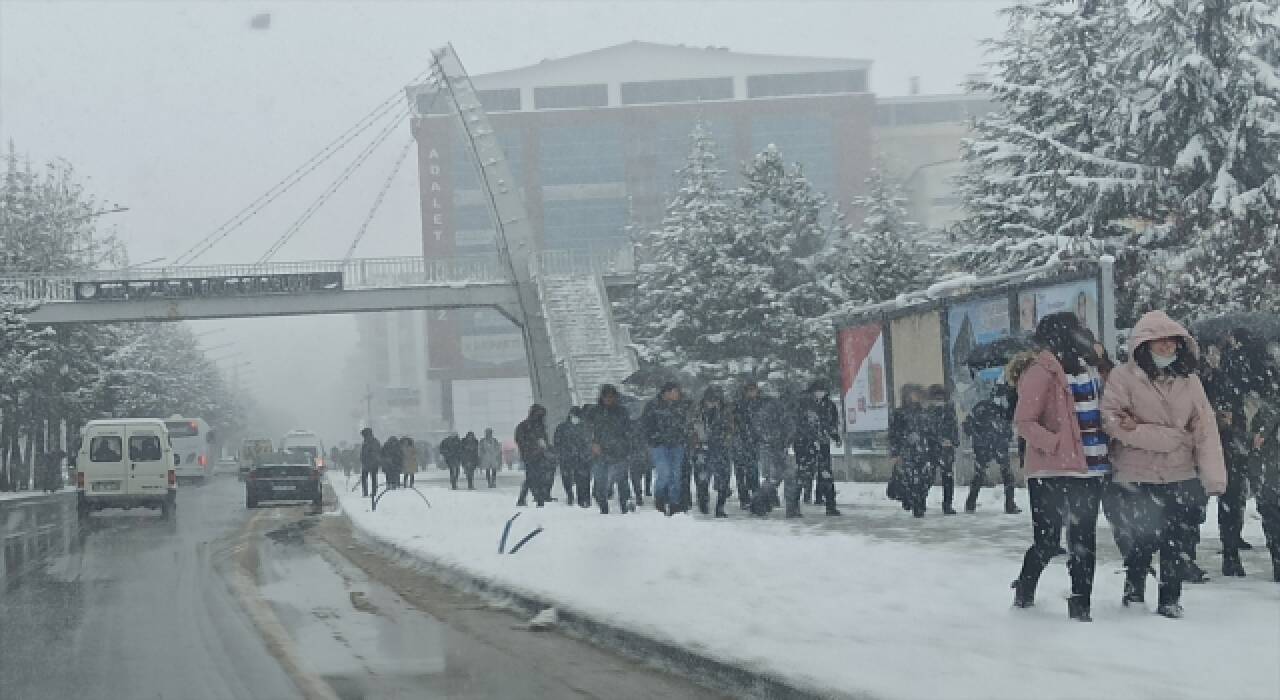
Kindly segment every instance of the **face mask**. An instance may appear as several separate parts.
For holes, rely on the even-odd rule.
[[[1153,352],[1152,355],[1152,359],[1156,367],[1160,369],[1166,369],[1176,361],[1177,357],[1176,352],[1174,355],[1166,356],[1157,354]]]

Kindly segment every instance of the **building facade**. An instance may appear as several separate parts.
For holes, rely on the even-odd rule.
[[[814,186],[844,208],[859,194],[880,147],[896,172],[957,154],[962,120],[928,122],[930,114],[951,119],[954,111],[878,102],[869,90],[871,63],[865,60],[744,54],[716,47],[705,48],[632,42],[472,79],[502,145],[543,250],[602,253],[631,248],[634,233],[659,225],[690,147],[690,133],[698,122],[705,124],[717,143],[727,186],[739,183],[741,166],[772,143],[788,162],[799,163]],[[413,358],[425,371],[415,374],[403,368],[397,376],[418,376],[426,420],[434,427],[475,428],[458,424],[478,397],[491,397],[495,385],[508,392],[528,373],[519,329],[493,311],[432,312],[398,329],[422,327],[426,357]],[[446,101],[425,85],[406,88],[418,150],[422,215],[422,252],[427,258],[494,253],[495,235],[474,166]],[[928,203],[945,196],[942,180],[920,168],[912,197]],[[370,361],[403,364],[408,344],[381,342],[386,352]],[[369,322],[367,332],[396,333]],[[916,214],[931,223],[931,209]],[[920,149],[922,139],[937,144]]]

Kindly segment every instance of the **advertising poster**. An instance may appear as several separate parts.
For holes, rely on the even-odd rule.
[[[892,320],[889,329],[891,340],[891,365],[896,398],[901,399],[903,384],[916,384],[926,388],[935,384],[944,384],[944,342],[940,312],[931,310]]]
[[[1011,328],[1008,295],[996,298],[966,302],[950,307],[948,311],[949,349],[952,382],[954,387],[953,399],[963,418],[977,402],[990,395],[991,388],[1003,376],[1003,365],[972,371],[966,361],[981,347],[1011,335]]]
[[[1018,301],[1019,317],[1019,329],[1025,333],[1032,333],[1040,319],[1050,314],[1062,311],[1069,311],[1075,313],[1096,337],[1100,337],[1100,323],[1097,294],[1097,283],[1093,280],[1081,280],[1037,289],[1028,289],[1020,292]]]
[[[842,396],[845,409],[845,432],[884,431],[888,429],[889,410],[886,380],[883,333],[879,323],[840,329],[837,337],[842,386]]]

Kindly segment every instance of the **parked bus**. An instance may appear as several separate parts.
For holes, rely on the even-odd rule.
[[[174,453],[180,455],[181,459],[176,468],[176,475],[179,480],[194,480],[202,482],[211,475],[216,454],[215,435],[206,422],[200,418],[186,418],[179,416],[171,416],[165,423]]]

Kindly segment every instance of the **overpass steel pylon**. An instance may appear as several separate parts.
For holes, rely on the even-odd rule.
[[[552,338],[553,330],[546,311],[536,239],[520,191],[516,186],[507,159],[470,79],[452,47],[448,45],[432,53],[433,63],[432,81],[437,94],[448,98],[459,123],[485,195],[485,202],[496,230],[496,243],[501,261],[507,268],[516,289],[520,318],[512,319],[521,328],[535,401],[544,405],[553,421],[565,415],[572,404],[567,367],[556,356]]]

